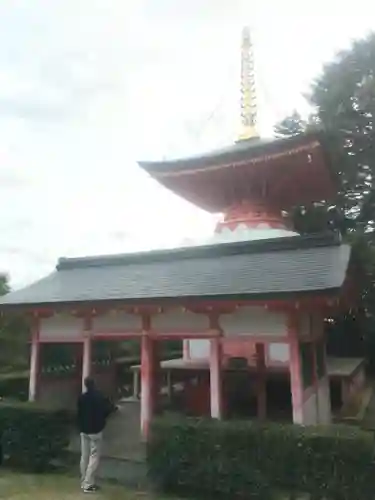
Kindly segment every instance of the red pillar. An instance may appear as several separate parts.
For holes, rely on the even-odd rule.
[[[257,415],[259,420],[265,420],[267,415],[267,403],[266,380],[266,374],[265,351],[265,345],[262,343],[256,343],[256,357],[257,379]]]
[[[83,343],[82,368],[82,392],[86,391],[85,390],[85,386],[84,383],[85,379],[91,375],[92,373],[92,342],[91,337],[88,335],[84,338]]]
[[[186,360],[190,359],[190,340],[186,339],[184,339],[183,342],[183,359]]]
[[[320,354],[323,358],[323,371],[320,375],[320,379],[318,379],[317,395],[318,407],[318,414],[319,412],[318,423],[321,424],[330,424],[332,416],[331,413],[330,388],[329,376],[328,375],[327,360],[325,344],[324,340],[324,336],[321,334],[320,338],[317,339],[315,349],[315,358],[317,361],[317,345],[323,350]],[[322,325],[323,325],[323,320],[321,321]]]
[[[212,418],[221,419],[223,411],[222,371],[222,347],[220,338],[215,338],[210,340],[210,398],[211,416]]]
[[[289,366],[290,370],[290,381],[292,397],[293,415],[293,423],[303,424],[303,388],[301,364],[298,334],[298,317],[294,314],[292,314],[289,319],[288,335],[289,339],[290,355],[290,362]]]
[[[86,391],[84,382],[86,378],[92,375],[92,335],[91,337],[92,329],[92,323],[93,319],[92,316],[88,315],[83,318],[83,323],[84,337],[82,345],[82,365],[81,378],[82,392]]]
[[[319,424],[320,422],[319,395],[319,381],[318,377],[317,356],[317,351],[316,353],[317,344],[316,340],[314,340],[311,345],[313,361],[313,380],[314,392],[316,400],[316,423]]]
[[[141,433],[142,439],[147,440],[149,432],[150,423],[153,415],[155,399],[154,368],[155,356],[153,350],[153,342],[147,335],[143,335],[141,342],[141,417]]]
[[[155,413],[161,388],[162,382],[163,382],[159,359],[160,343],[155,340],[151,341],[152,345],[152,362],[151,366],[152,376],[152,404],[153,414]]]
[[[29,401],[36,402],[38,392],[38,388],[40,376],[40,343],[38,337],[38,332],[39,331],[35,330],[32,335],[31,347],[30,362],[29,388]]]

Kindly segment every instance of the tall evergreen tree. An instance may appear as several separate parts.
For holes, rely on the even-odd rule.
[[[365,39],[355,42],[349,50],[342,52],[331,62],[325,66],[321,75],[313,82],[308,99],[314,111],[306,122],[296,111],[275,127],[275,133],[279,136],[291,136],[303,131],[316,129],[324,131],[332,160],[332,165],[339,179],[336,203],[336,222],[343,231],[361,229],[368,234],[375,229],[375,130],[374,126],[375,108],[375,33]]]
[[[284,119],[275,126],[275,135],[278,137],[288,136],[292,136],[300,134],[307,130],[308,124],[295,109],[292,114]]]
[[[296,227],[302,232],[325,229],[329,227],[340,230],[351,242],[364,270],[361,282],[361,300],[359,309],[356,313],[349,311],[341,318],[337,319],[332,333],[342,340],[339,330],[357,331],[357,336],[366,338],[367,345],[371,345],[372,359],[375,367],[375,337],[373,333],[375,326],[375,130],[374,122],[375,112],[375,33],[366,38],[355,42],[350,49],[339,53],[336,58],[325,66],[322,73],[313,83],[308,98],[313,110],[311,116],[306,122],[295,112],[276,126],[275,133],[279,136],[291,136],[306,130],[324,131],[325,145],[329,151],[332,167],[337,177],[337,195],[333,205],[321,204],[309,208],[297,207],[295,214]]]
[[[21,315],[13,314],[11,315],[4,315],[0,316],[0,370],[4,370],[26,368],[28,360],[28,336],[29,330],[26,319]],[[10,291],[8,276],[4,274],[0,276],[0,295],[4,295]]]

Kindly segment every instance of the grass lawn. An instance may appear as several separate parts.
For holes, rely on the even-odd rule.
[[[86,498],[96,498],[104,500],[163,500],[145,492],[130,491],[120,486],[116,486],[111,484],[103,484],[100,493],[92,494],[83,494],[79,488],[79,481],[75,478],[60,474],[42,475],[30,475],[15,473],[11,473],[5,470],[0,469],[0,496],[1,500],[76,500]]]

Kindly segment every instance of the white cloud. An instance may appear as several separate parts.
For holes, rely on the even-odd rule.
[[[156,185],[137,167],[136,160],[178,155],[217,146],[231,141],[237,133],[239,49],[240,26],[249,22],[253,25],[261,87],[262,127],[267,134],[273,121],[302,103],[301,95],[311,79],[339,47],[346,46],[351,37],[365,34],[372,26],[371,3],[359,0],[356,5],[362,16],[342,13],[342,3],[316,1],[313,10],[303,12],[301,2],[268,0],[254,2],[219,0],[181,2],[162,0],[2,0],[0,8],[0,161],[0,268],[10,272],[14,284],[19,285],[43,275],[51,269],[59,256],[123,251],[175,244],[184,239],[204,235],[212,226],[212,219]]]

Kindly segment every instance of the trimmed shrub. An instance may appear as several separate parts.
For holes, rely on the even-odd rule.
[[[12,373],[8,374],[0,374],[0,398],[10,398],[22,401],[28,401],[29,377],[28,373]]]
[[[60,458],[68,445],[71,426],[71,416],[65,411],[44,408],[32,403],[19,403],[0,403],[0,443],[3,465],[8,465],[13,468],[31,472],[41,472],[47,470],[51,465],[52,460]]]
[[[306,427],[293,425],[263,424],[233,421],[223,422],[208,420],[185,419],[180,421],[156,420],[152,425],[147,454],[149,476],[155,488],[168,493],[206,498],[247,499],[255,498],[265,500],[279,494],[289,494],[308,493],[313,499],[354,500],[372,498],[375,490],[375,480],[373,456],[374,450],[374,435],[344,426]]]

